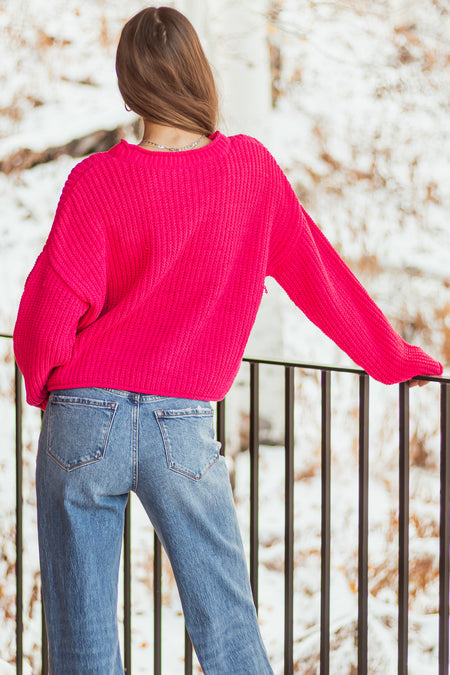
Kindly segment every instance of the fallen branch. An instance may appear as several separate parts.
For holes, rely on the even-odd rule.
[[[111,130],[98,130],[59,146],[50,147],[41,151],[36,151],[29,148],[23,148],[16,151],[0,162],[0,171],[7,174],[17,171],[18,172],[31,168],[37,165],[50,162],[55,160],[62,155],[67,155],[75,158],[86,156],[95,152],[107,151],[116,144],[117,144],[124,135],[129,132],[136,131],[134,124],[129,126],[119,126]]]

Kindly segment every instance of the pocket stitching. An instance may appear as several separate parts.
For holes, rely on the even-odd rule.
[[[210,468],[218,461],[220,454],[217,450],[212,457],[210,462],[205,467],[200,474],[195,474],[187,469],[179,466],[172,460],[173,454],[171,451],[172,446],[170,440],[167,430],[163,422],[164,418],[195,417],[195,416],[208,418],[214,416],[214,412],[208,408],[191,408],[187,409],[159,410],[154,411],[154,412],[162,438],[166,457],[166,461],[169,469],[186,477],[198,482],[202,479]]]
[[[93,399],[61,396],[54,396],[51,403],[69,403],[72,405],[82,405],[94,408],[107,408],[112,412],[104,437],[104,441],[102,445],[98,456],[85,460],[69,466],[65,465],[51,450],[51,424],[49,424],[47,439],[47,454],[56,464],[66,472],[70,472],[77,469],[99,461],[104,457],[112,426],[118,406],[118,402],[101,401]]]
[[[117,403],[112,401],[105,401],[97,399],[93,399],[85,397],[81,397],[61,395],[52,395],[50,403],[70,403],[76,405],[87,405],[93,407],[104,407],[113,408],[117,407]]]

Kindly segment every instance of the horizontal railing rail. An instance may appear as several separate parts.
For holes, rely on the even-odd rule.
[[[272,366],[284,371],[285,520],[284,527],[284,675],[294,675],[294,535],[295,531],[294,504],[294,452],[295,372],[300,371],[317,371],[320,375],[321,399],[321,590],[320,613],[320,675],[328,675],[330,668],[331,468],[331,421],[332,415],[331,378],[334,373],[353,375],[359,379],[358,406],[359,410],[358,431],[358,600],[357,641],[358,675],[368,675],[368,630],[369,456],[369,376],[362,369],[260,359],[244,358],[249,368],[249,451],[250,461],[249,568],[254,601],[258,608],[259,590],[259,488],[261,479],[259,462],[260,444],[260,366]],[[450,377],[420,377],[414,379],[432,382],[440,387],[439,608],[439,656],[438,675],[448,675],[449,655],[449,544],[450,438]],[[398,613],[398,674],[405,675],[408,671],[409,517],[410,418],[408,382],[398,385],[399,398]],[[23,389],[22,376],[15,364],[14,384],[15,396],[16,499],[16,673],[22,675],[24,662],[23,639],[23,501],[22,474],[23,452],[22,426],[23,408],[22,393]],[[131,526],[130,503],[127,504],[124,532],[124,640],[124,667],[127,674],[132,672]],[[153,579],[153,642],[153,675],[161,675],[163,666],[162,649],[162,572],[161,545],[154,534]],[[226,400],[217,403],[217,437],[222,445],[222,453],[226,452]],[[193,673],[192,646],[187,631],[185,631],[184,675]],[[49,673],[44,616],[42,622],[42,675]],[[0,338],[11,339],[10,335],[0,334]]]

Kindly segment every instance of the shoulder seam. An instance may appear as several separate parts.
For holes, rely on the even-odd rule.
[[[67,177],[61,195],[61,199],[65,200],[68,196],[68,192],[75,188],[78,183],[86,179],[95,169],[98,164],[101,160],[99,159],[108,153],[96,153],[89,155],[81,160],[78,164],[75,165]]]

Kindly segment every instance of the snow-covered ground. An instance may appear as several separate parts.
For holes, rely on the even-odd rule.
[[[272,3],[268,32],[273,50],[280,49],[279,98],[265,124],[255,129],[286,171],[304,204],[404,337],[450,364],[449,185],[450,130],[449,9],[442,0],[312,0],[306,3],[279,0]],[[136,0],[93,0],[4,0],[0,7],[0,161],[25,146],[37,151],[61,144],[98,129],[109,129],[132,122],[115,88],[114,49],[123,21],[143,6]],[[411,391],[411,455],[410,674],[425,675],[437,672],[439,417],[438,386]],[[397,389],[371,382],[369,673],[396,672],[397,487]],[[355,627],[357,604],[357,380],[353,375],[333,375],[331,673],[351,673],[356,660]],[[295,602],[295,671],[306,675],[318,672],[320,581],[320,390],[317,376],[307,371],[296,375]],[[66,156],[23,172],[0,173],[1,216],[0,229],[0,332],[11,332],[24,280],[45,240],[66,175],[78,160]],[[260,533],[260,623],[277,675],[283,673],[283,451],[279,446],[261,447]],[[12,355],[10,342],[0,339],[0,468],[4,481],[0,496],[0,659],[11,662],[14,656],[14,415],[12,397]],[[248,355],[349,365],[348,358],[306,321],[271,280],[247,351]],[[25,534],[25,653],[34,673],[38,673],[40,616],[33,474],[39,412],[26,409],[24,434]],[[133,672],[152,672],[152,531],[138,503],[133,499]],[[164,565],[164,673],[182,673],[184,628],[170,568]],[[261,414],[272,423],[272,440],[279,440],[282,430],[281,375],[262,367]],[[248,539],[248,454],[236,454],[236,501],[245,543]],[[241,383],[246,379],[246,365],[229,398],[234,423],[246,418]],[[220,42],[222,1],[208,4],[212,25]],[[275,311],[281,327],[277,340],[271,331]],[[263,13],[267,3],[248,3]],[[236,428],[229,446],[239,445]],[[174,3],[182,9],[196,3]]]

